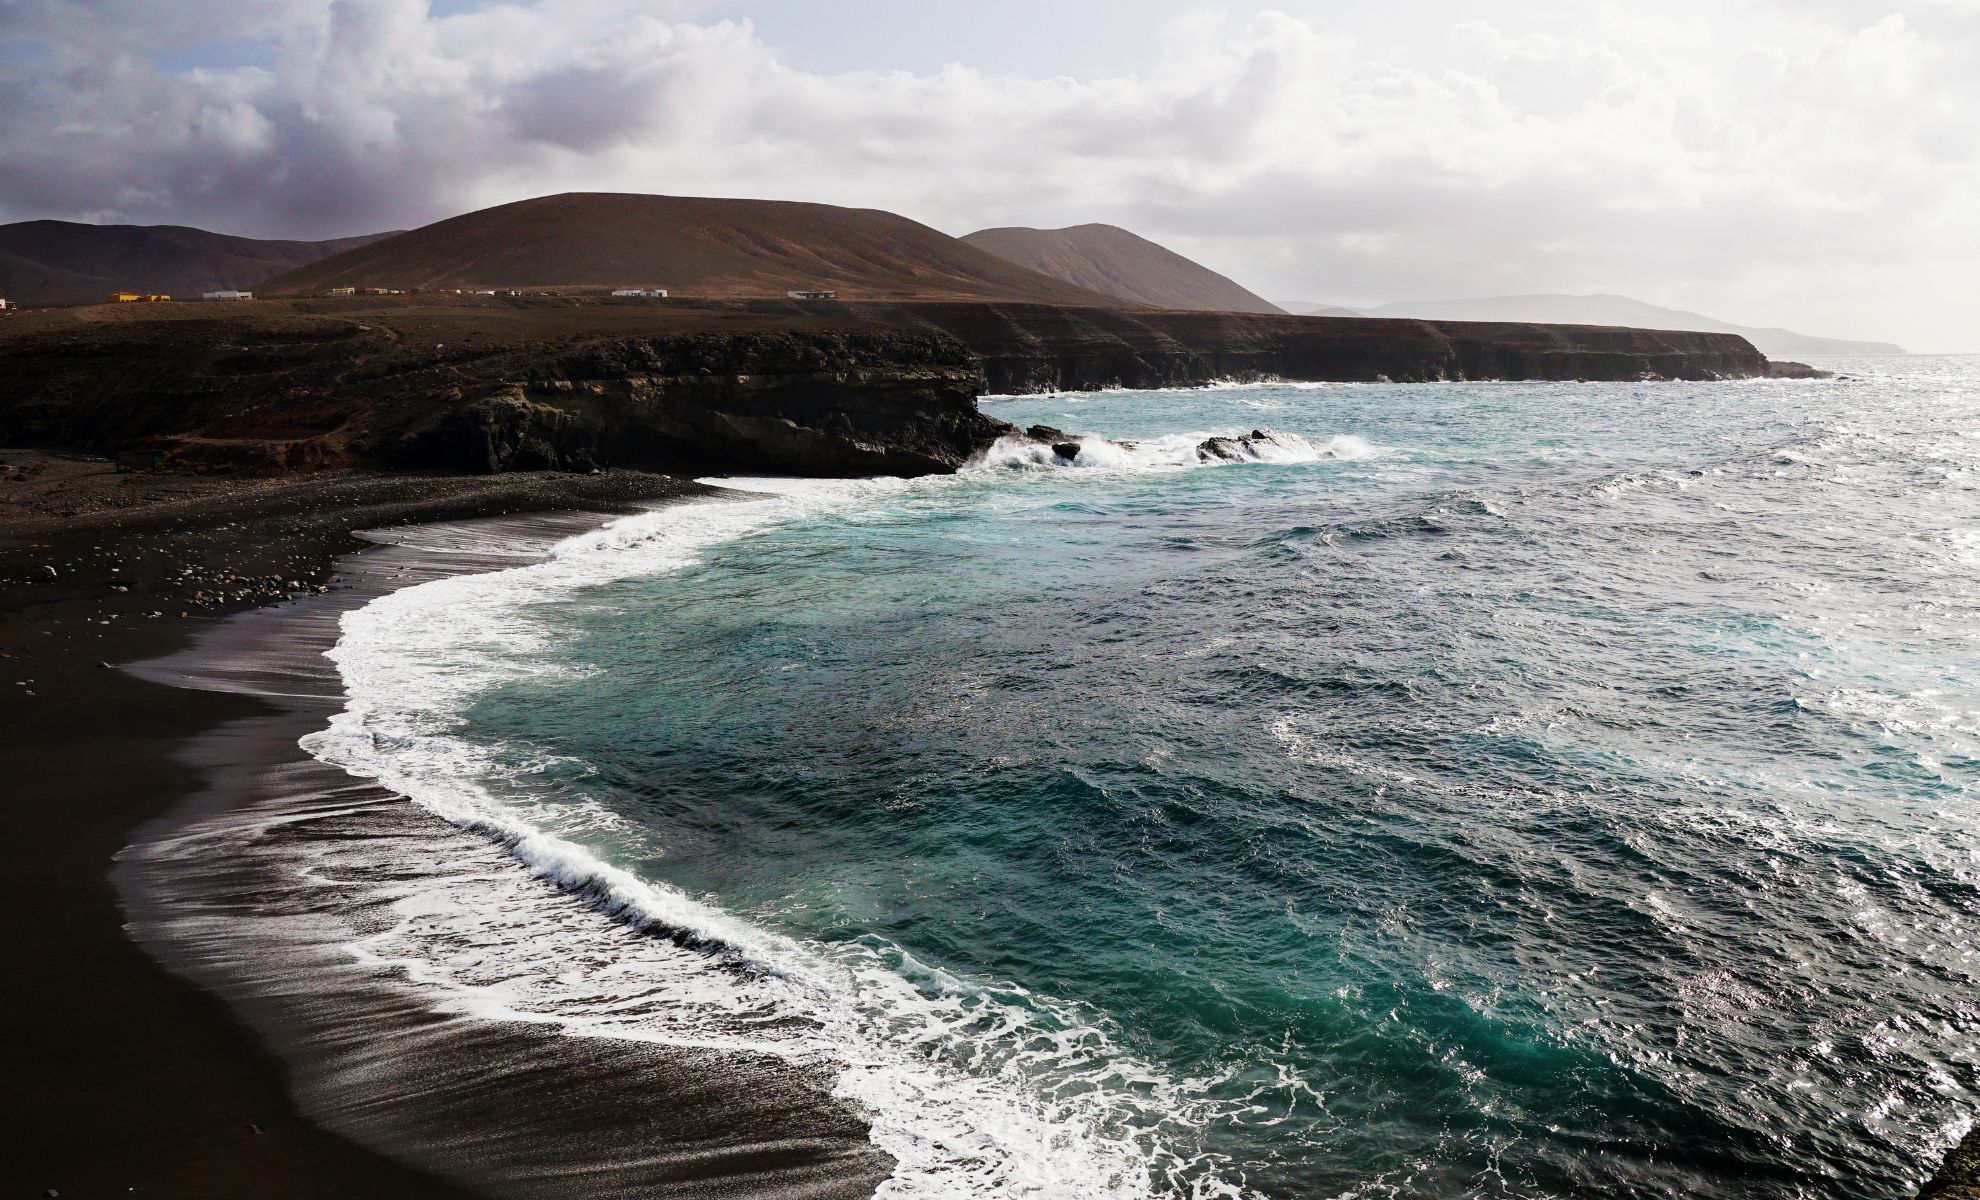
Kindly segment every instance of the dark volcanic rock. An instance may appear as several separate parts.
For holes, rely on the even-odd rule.
[[[816,475],[917,475],[952,471],[1010,427],[976,411],[973,373],[961,348],[945,339],[887,332],[875,334],[748,335],[634,339],[596,344],[533,366],[527,377],[388,433],[385,456],[397,462],[488,472],[516,469],[585,469],[608,464],[655,465],[698,463]]]
[[[13,444],[66,446],[114,456],[136,468],[271,475],[361,463],[480,472],[631,466],[832,475],[950,472],[1010,428],[977,411],[978,370],[964,346],[940,331],[866,326],[807,329],[744,321],[740,329],[665,329],[667,313],[634,321],[600,307],[560,307],[514,315],[477,306],[384,309],[355,321],[327,303],[262,305],[228,317],[183,310],[92,328],[70,314],[46,313],[44,329],[13,321],[0,334],[0,438]]]
[[[1834,373],[1797,362],[1769,360],[1767,374],[1771,378],[1800,379],[1830,379],[1835,377]]]
[[[491,471],[629,466],[839,475],[950,472],[1013,428],[977,411],[977,393],[1192,386],[1226,380],[1703,379],[1765,375],[1769,365],[1738,336],[1601,328],[1496,325],[1195,312],[1141,312],[1017,303],[693,301],[632,305],[585,299],[418,296],[219,305],[110,306],[29,312],[0,323],[0,444],[78,449],[115,457],[123,469],[275,475],[352,465]],[[1074,439],[1042,425],[1029,436],[1063,455]]]
[[[1748,378],[1767,374],[1767,360],[1737,335],[1591,327],[1285,316],[1267,314],[1108,310],[1024,304],[903,304],[855,306],[864,315],[890,320],[903,314],[957,336],[980,362],[987,390],[993,394],[1195,386],[1219,382],[1304,381],[1610,380]]]
[[[1941,1163],[1933,1176],[1919,1191],[1917,1200],[1980,1200],[1980,1129],[1969,1132]]]
[[[1215,460],[1240,461],[1249,457],[1239,439],[1222,436],[1215,436],[1204,441],[1196,447],[1196,453],[1199,459],[1205,461]]]
[[[1235,462],[1255,461],[1263,457],[1263,448],[1267,446],[1280,447],[1284,446],[1284,436],[1266,429],[1254,429],[1250,434],[1233,437],[1215,435],[1196,446],[1196,453],[1200,461],[1213,461],[1217,460]]]

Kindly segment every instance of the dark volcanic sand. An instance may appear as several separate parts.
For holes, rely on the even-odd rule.
[[[441,1020],[389,986],[325,991],[317,1005],[262,1006],[255,1023],[283,1046],[279,1059],[217,998],[165,970],[127,935],[117,884],[143,900],[143,865],[112,866],[136,830],[196,808],[328,802],[347,811],[318,829],[469,857],[488,847],[300,756],[293,739],[320,721],[326,698],[276,705],[252,696],[174,688],[100,665],[156,659],[194,644],[248,662],[310,656],[335,608],[373,593],[389,569],[347,562],[354,585],[223,628],[222,615],[330,582],[335,558],[359,548],[353,529],[553,510],[613,511],[703,491],[687,480],[640,474],[417,477],[331,473],[283,483],[116,473],[101,460],[0,449],[0,735],[5,741],[0,837],[12,854],[0,882],[10,967],[0,997],[10,1068],[0,1103],[0,1196],[339,1197],[627,1194],[672,1178],[691,1195],[865,1195],[884,1168],[854,1123],[761,1062],[697,1063],[664,1052],[503,1023]],[[311,1119],[361,1131],[368,1142],[429,1163],[441,1138],[513,1185],[468,1187],[406,1165],[322,1128]],[[1921,1195],[1946,1200],[1980,1195],[1980,1137],[1957,1150]],[[198,882],[208,908],[253,896],[258,879],[232,866]],[[345,1031],[356,1051],[375,1050],[384,1069],[356,1082],[334,1044]],[[687,1152],[705,1149],[714,1177],[694,1182]],[[167,584],[189,565],[200,573],[190,585]]]
[[[263,1005],[250,1016],[285,1052],[280,1061],[220,1001],[163,969],[127,936],[111,861],[138,827],[174,811],[267,801],[285,789],[339,790],[365,837],[467,838],[304,758],[293,742],[328,710],[324,699],[278,706],[250,696],[166,687],[102,665],[158,658],[199,638],[276,660],[326,625],[323,612],[389,585],[358,567],[356,583],[216,638],[221,614],[330,584],[335,556],[358,549],[357,528],[552,510],[614,511],[704,491],[688,480],[641,474],[414,477],[331,473],[279,484],[117,474],[104,462],[0,450],[0,725],[7,747],[3,839],[13,854],[0,899],[13,960],[0,1000],[12,1063],[1,1116],[11,1150],[0,1158],[0,1195],[315,1196],[607,1195],[706,1174],[707,1195],[774,1194],[803,1177],[827,1195],[864,1195],[883,1171],[856,1121],[799,1088],[784,1087],[779,1108],[747,1107],[748,1086],[772,1090],[764,1064],[726,1063],[721,1073],[652,1051],[508,1024],[439,1020],[391,989],[312,995],[310,1005]],[[460,1179],[495,1173],[520,1183],[467,1190],[329,1134],[302,1115],[288,1084],[297,1083],[311,1115]],[[325,1045],[376,1051],[382,1066],[360,1086]],[[209,894],[252,884],[215,866]],[[140,898],[147,886],[125,867],[120,881]],[[688,1169],[679,1160],[690,1149],[708,1161]],[[453,1161],[429,1152],[452,1139]]]

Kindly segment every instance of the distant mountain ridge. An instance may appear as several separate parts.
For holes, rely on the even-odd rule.
[[[1614,294],[1530,294],[1458,300],[1397,302],[1363,310],[1345,310],[1366,317],[1622,326],[1649,329],[1734,333],[1744,337],[1769,358],[1836,355],[1900,355],[1908,352],[1892,343],[1815,337],[1780,328],[1745,327],[1693,312],[1664,307]],[[1296,310],[1313,314],[1320,306],[1303,306]],[[1342,310],[1329,310],[1328,315],[1344,315]]]
[[[1338,305],[1306,301],[1282,301],[1277,302],[1284,311],[1294,315],[1359,317],[1368,315],[1360,310]]]
[[[565,193],[507,204],[457,216],[284,273],[260,285],[269,294],[304,295],[347,286],[423,289],[531,288],[580,290],[643,286],[665,288],[679,296],[722,298],[781,296],[788,290],[835,290],[844,299],[955,299],[1021,301],[1088,307],[1120,307],[1120,300],[1030,270],[895,213],[802,202],[599,193]]]
[[[181,226],[96,225],[39,219],[0,226],[0,297],[22,304],[97,303],[113,291],[135,291],[193,298],[206,291],[251,289],[264,278],[391,236],[387,233],[318,241],[252,239]]]
[[[961,240],[1031,270],[1140,305],[1164,309],[1269,313],[1280,313],[1284,310],[1222,275],[1133,232],[1108,224],[1090,224],[1051,230],[1022,227],[989,228],[965,235]]]

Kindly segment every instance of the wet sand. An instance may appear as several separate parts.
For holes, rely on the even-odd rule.
[[[14,965],[0,1008],[15,1045],[3,1119],[15,1149],[0,1168],[5,1194],[220,1196],[868,1195],[887,1169],[856,1118],[779,1064],[563,1035],[551,1028],[437,1013],[401,979],[355,970],[333,943],[299,936],[268,871],[295,860],[280,842],[239,832],[279,829],[285,839],[360,838],[382,856],[457,869],[498,853],[391,796],[306,759],[294,744],[336,705],[335,685],[318,657],[340,610],[420,573],[475,568],[426,553],[418,568],[387,550],[336,563],[362,545],[355,529],[533,511],[619,511],[703,491],[685,480],[621,472],[590,476],[427,477],[329,475],[281,484],[194,484],[112,478],[106,465],[67,459],[39,474],[67,515],[0,500],[0,727],[9,779],[0,834],[15,854],[0,883]],[[364,921],[373,892],[307,914],[309,927]],[[319,588],[324,595],[227,619],[223,615]],[[136,675],[113,666],[179,654]]]

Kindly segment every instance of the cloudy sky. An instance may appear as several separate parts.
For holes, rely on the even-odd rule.
[[[1538,291],[1616,291],[1737,321],[1941,350],[1980,349],[1980,0],[1560,0],[1220,3],[1197,0],[486,0],[0,0],[0,217],[187,224],[256,236],[325,237],[401,227],[524,196],[583,189],[807,199],[892,209],[956,234],[987,225],[1117,222],[1172,246],[1274,298],[1358,303]]]

